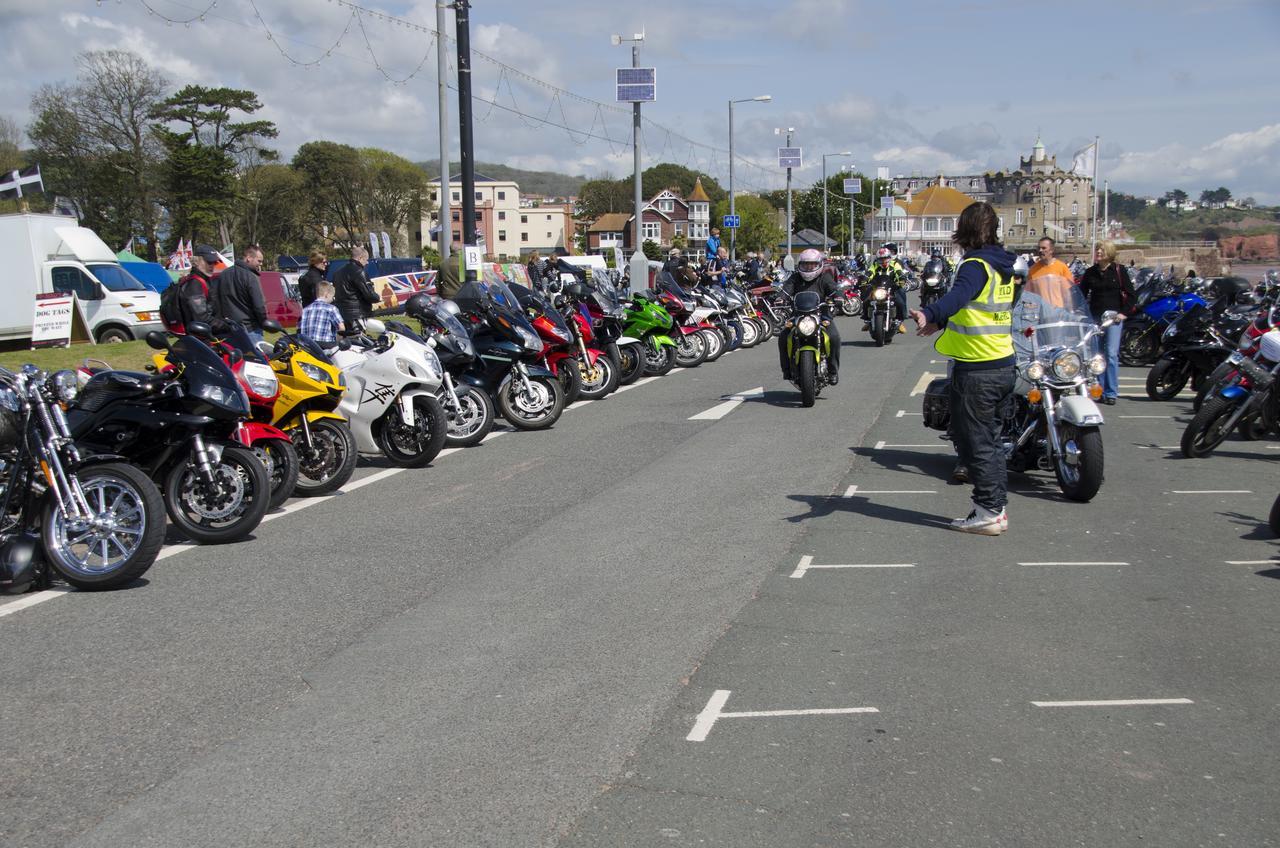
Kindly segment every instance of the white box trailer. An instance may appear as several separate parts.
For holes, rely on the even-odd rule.
[[[0,284],[0,341],[31,338],[36,295],[40,293],[75,293],[89,333],[99,343],[142,339],[150,330],[163,330],[159,312],[159,294],[148,289],[122,267],[115,254],[93,231],[79,226],[75,218],[56,215],[26,213],[0,216],[0,256],[7,267]]]

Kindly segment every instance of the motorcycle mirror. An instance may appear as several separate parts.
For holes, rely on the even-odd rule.
[[[145,339],[149,347],[158,350],[169,350],[169,344],[168,336],[164,333],[152,330],[146,334]]]
[[[272,319],[267,319],[262,322],[262,328],[268,332],[278,333],[282,332],[282,327],[279,322]]]
[[[206,341],[212,339],[212,328],[208,324],[201,322],[193,322],[186,325],[186,329],[189,334]]]
[[[386,332],[386,328],[385,324],[377,319],[369,318],[364,321],[364,328],[366,333],[371,334],[382,334]]]
[[[349,350],[351,346],[351,341],[347,338],[343,337],[338,339],[338,343],[337,345],[338,349],[344,351]]]

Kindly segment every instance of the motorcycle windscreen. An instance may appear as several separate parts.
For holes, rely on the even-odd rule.
[[[1047,350],[1051,348],[1067,348],[1078,349],[1082,357],[1087,358],[1100,351],[1099,337],[1093,334],[1097,327],[1083,294],[1073,282],[1055,275],[1040,275],[1026,281],[1020,300],[1013,308],[1012,317],[1013,337],[1019,360],[1030,358],[1036,350]]]
[[[248,401],[234,373],[218,354],[202,341],[191,335],[182,335],[171,345],[168,358],[171,363],[182,366],[182,377],[190,394],[203,399],[216,406],[239,415],[247,416],[249,412]]]
[[[797,313],[818,311],[821,304],[821,299],[817,292],[810,290],[799,292],[795,297],[794,304],[794,309]]]
[[[666,271],[659,271],[655,279],[655,290],[668,292],[683,301],[691,300],[689,294],[685,292],[670,272]]]
[[[246,360],[266,363],[265,357],[261,353],[243,325],[235,321],[227,321],[217,325],[221,331],[219,338],[232,347],[240,351]]]
[[[436,304],[431,309],[434,321],[448,333],[439,343],[450,347],[457,352],[475,359],[477,354],[469,331],[455,315]]]

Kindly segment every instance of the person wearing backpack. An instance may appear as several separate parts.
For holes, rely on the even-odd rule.
[[[199,245],[193,252],[191,259],[192,269],[190,274],[169,286],[161,295],[161,318],[167,329],[175,334],[185,334],[187,325],[196,322],[211,324],[216,319],[209,300],[209,285],[212,269],[219,259],[215,250],[207,245]]]

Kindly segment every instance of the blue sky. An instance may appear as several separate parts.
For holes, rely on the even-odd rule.
[[[739,104],[734,142],[741,157],[736,174],[740,188],[779,188],[782,174],[769,165],[777,143],[773,128],[792,126],[807,155],[802,183],[818,178],[820,153],[853,150],[851,161],[865,170],[883,164],[896,173],[962,172],[1014,166],[1039,135],[1061,161],[1098,134],[1103,137],[1101,171],[1117,189],[1140,193],[1227,186],[1237,195],[1280,204],[1279,1],[1249,0],[1043,4],[1021,2],[873,3],[856,0],[740,0],[736,3],[473,0],[473,46],[513,67],[585,97],[611,103],[613,67],[630,63],[629,48],[610,46],[609,34],[646,31],[641,62],[659,68],[659,102],[645,107],[645,117],[708,147],[698,147],[647,124],[644,142],[646,163],[666,159],[726,177],[727,99],[771,94],[773,102]],[[251,88],[261,93],[267,116],[280,124],[282,152],[317,138],[388,148],[415,160],[436,156],[435,55],[428,35],[365,16],[354,23],[349,8],[316,0],[118,0],[50,0],[41,4],[0,0],[6,23],[0,38],[12,74],[0,97],[0,113],[26,124],[30,96],[40,84],[71,79],[75,50],[122,46],[144,55],[176,86],[189,82]],[[479,97],[496,97],[498,106],[477,102],[477,159],[594,175],[630,173],[629,116],[564,97],[477,59],[474,80]],[[434,4],[421,0],[368,6],[433,27]],[[585,138],[503,110],[504,106],[614,140]],[[323,60],[310,69],[294,66],[281,51],[303,62]],[[406,77],[421,64],[421,71],[402,86],[386,81]],[[253,5],[276,35],[269,41]],[[187,27],[164,19],[197,18]]]

